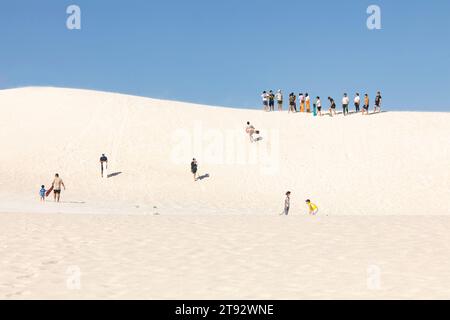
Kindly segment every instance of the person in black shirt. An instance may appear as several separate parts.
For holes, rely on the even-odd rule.
[[[108,160],[106,156],[104,155],[106,154],[102,154],[101,158],[100,156],[101,171],[101,175],[103,178],[104,169],[107,169],[108,165]]]
[[[334,99],[330,97],[328,97],[328,99],[330,102],[330,106],[329,110],[330,116],[333,116],[333,112],[335,116],[336,114],[336,105]]]
[[[197,162],[195,158],[194,157],[191,163],[191,172],[193,173],[194,177],[194,181],[197,181],[197,171],[198,167]]]

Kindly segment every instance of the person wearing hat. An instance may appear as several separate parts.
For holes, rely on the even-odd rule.
[[[197,181],[197,171],[198,167],[197,162],[195,158],[194,157],[191,163],[191,172],[193,173],[194,177],[194,181]]]
[[[282,90],[278,90],[276,96],[277,103],[278,107],[278,111],[282,111],[283,107],[283,95],[281,91]]]

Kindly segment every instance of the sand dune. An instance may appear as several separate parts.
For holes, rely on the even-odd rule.
[[[2,271],[0,275],[0,298],[19,299],[51,298],[226,299],[374,298],[450,298],[449,236],[450,190],[450,113],[387,112],[366,117],[358,115],[316,118],[308,114],[266,113],[256,110],[243,110],[205,106],[83,90],[44,88],[26,88],[0,91],[0,251]],[[57,171],[67,186],[60,203],[40,203],[37,195],[41,184],[48,186]],[[261,132],[262,140],[252,145],[244,132],[245,121],[251,121]],[[102,152],[108,154],[110,179],[101,179],[98,160]],[[292,190],[291,217],[280,217],[285,190]],[[209,175],[194,183],[189,166],[192,157],[198,158],[200,175]],[[311,198],[320,208],[318,217],[306,216],[305,198]]]
[[[293,214],[305,213],[304,199],[310,198],[318,204],[322,214],[334,215],[415,214],[449,214],[450,171],[448,167],[450,156],[450,113],[405,113],[389,112],[366,117],[355,115],[349,117],[315,118],[308,114],[266,113],[260,111],[218,108],[92,91],[46,88],[27,88],[0,91],[0,139],[2,146],[0,180],[1,199],[0,212],[30,211],[45,212],[52,211],[93,213],[119,211],[153,213],[156,206],[159,214],[225,213],[274,215],[282,211],[284,191],[293,191]],[[66,205],[42,207],[36,200],[40,184],[49,185],[55,172],[60,173],[69,189],[62,195]],[[243,131],[247,119],[262,131],[263,140],[251,145]],[[100,180],[98,158],[105,152],[110,158],[110,173],[118,174],[106,180]],[[209,178],[194,183],[189,170],[191,157],[198,158],[200,174],[209,174]]]

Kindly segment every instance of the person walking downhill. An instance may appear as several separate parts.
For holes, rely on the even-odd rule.
[[[356,113],[359,113],[360,109],[360,103],[361,99],[359,93],[356,93],[354,100],[355,110]]]
[[[369,113],[369,98],[368,94],[365,94],[364,99],[364,104],[362,112],[362,115],[368,115]]]
[[[194,181],[197,181],[197,174],[198,166],[197,161],[194,157],[191,163],[191,172],[192,172],[194,177]]]
[[[306,111],[308,113],[312,112],[311,111],[310,104],[310,97],[308,93],[305,94]]]
[[[336,114],[336,105],[334,99],[330,97],[328,97],[329,102],[330,102],[329,114],[332,118],[334,113],[335,116]]]
[[[381,105],[382,99],[381,94],[378,90],[375,100],[375,102],[374,113],[381,112]]]
[[[274,95],[272,90],[270,90],[268,95],[269,103],[269,111],[274,111],[274,105],[275,95]]]
[[[349,111],[348,110],[349,103],[349,99],[346,92],[345,94],[344,92],[343,100],[342,98],[343,114],[344,116],[348,115]]]
[[[282,90],[278,90],[276,96],[277,103],[278,107],[278,111],[282,111],[283,109],[283,95],[281,91]]]
[[[289,213],[290,205],[290,196],[291,192],[289,191],[287,192],[286,193],[286,197],[284,203],[284,209],[282,213],[280,214],[282,215],[286,215],[286,217]]]

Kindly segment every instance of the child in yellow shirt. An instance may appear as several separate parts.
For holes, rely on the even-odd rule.
[[[309,210],[309,214],[312,215],[316,215],[318,211],[318,207],[314,204],[308,199],[307,201],[306,199],[306,203],[307,205]]]

